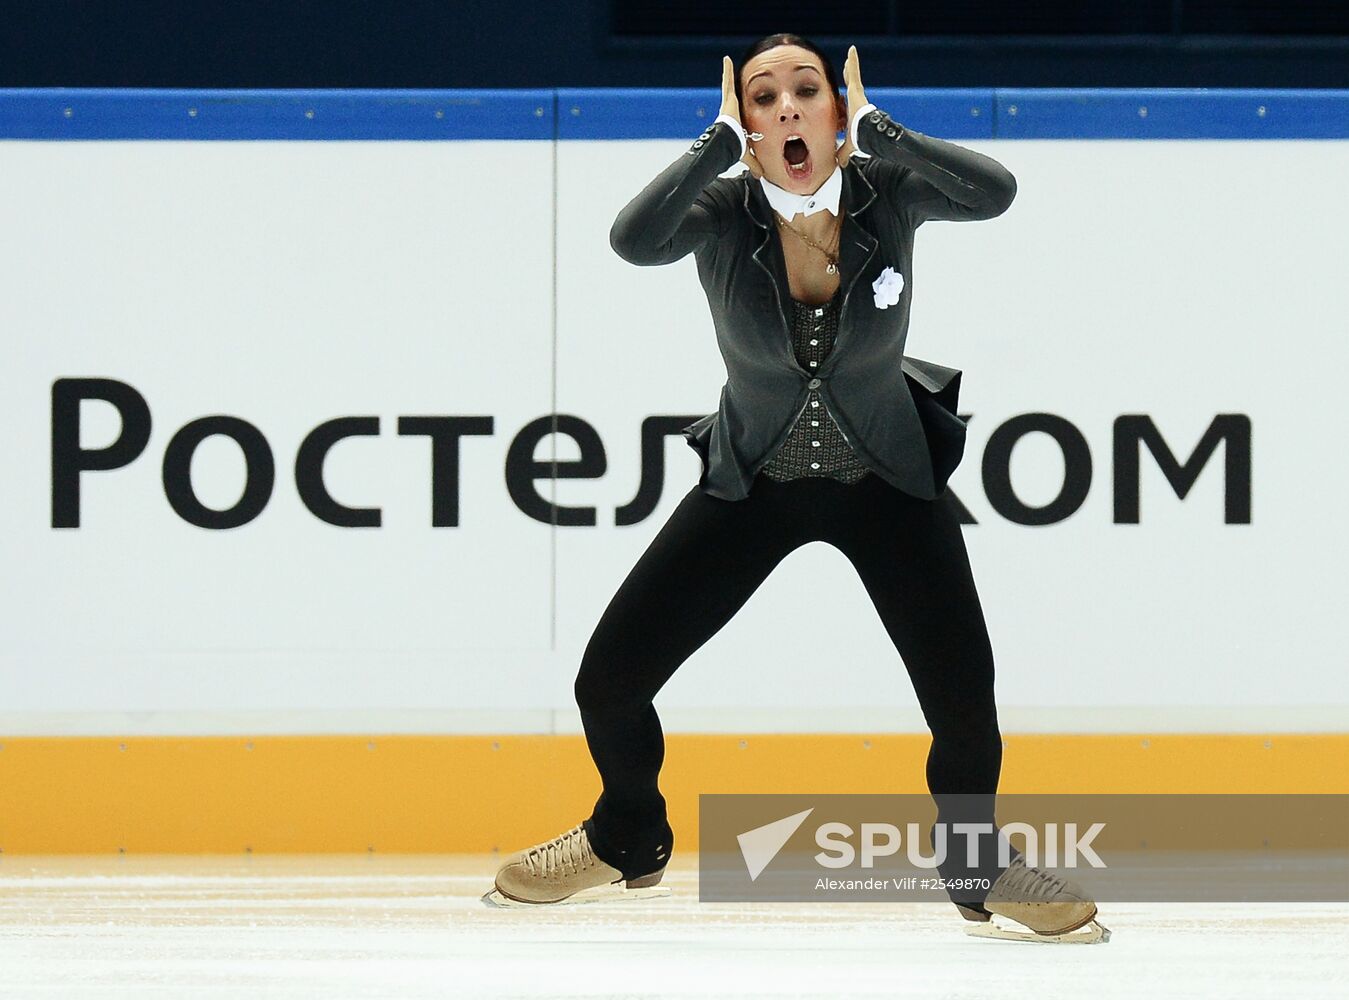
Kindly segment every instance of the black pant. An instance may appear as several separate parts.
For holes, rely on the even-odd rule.
[[[674,843],[657,783],[665,742],[652,699],[679,666],[732,618],[779,562],[800,545],[820,539],[837,547],[852,562],[909,674],[933,738],[926,764],[927,785],[939,805],[939,821],[990,821],[1003,753],[994,700],[994,657],[951,492],[924,502],[891,486],[873,473],[849,486],[828,478],[806,478],[780,483],[759,475],[744,501],[724,501],[692,488],[647,548],[607,606],[587,646],[574,687],[588,744],[604,786],[587,826],[597,855],[631,879],[663,866]],[[943,793],[959,794],[964,814],[942,813]],[[988,796],[983,816],[969,815],[970,794]],[[783,608],[783,628],[800,620],[800,609]]]

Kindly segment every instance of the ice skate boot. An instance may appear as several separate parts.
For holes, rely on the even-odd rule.
[[[1097,907],[1083,889],[1074,882],[1026,865],[1023,855],[1018,854],[992,885],[982,907],[956,904],[962,916],[978,925],[965,928],[970,936],[1051,943],[1104,943],[1109,941],[1110,931],[1096,921]],[[1030,928],[1030,932],[1000,926],[990,918],[994,915],[1005,917]]]
[[[550,840],[518,852],[507,859],[496,874],[495,887],[481,898],[486,905],[497,907],[570,904],[668,896],[671,888],[659,885],[665,870],[664,860],[659,869],[640,877],[625,879],[621,871],[599,859],[594,853],[585,825],[581,824]]]

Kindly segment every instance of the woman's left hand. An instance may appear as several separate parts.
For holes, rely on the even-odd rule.
[[[844,68],[844,79],[846,87],[847,119],[844,132],[849,136],[836,152],[839,165],[845,167],[855,148],[850,139],[850,126],[856,111],[869,103],[865,95],[861,79],[856,46],[852,45],[849,49]]]

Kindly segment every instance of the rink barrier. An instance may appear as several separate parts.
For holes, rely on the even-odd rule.
[[[152,737],[24,737],[0,740],[0,850],[4,855],[88,853],[508,853],[557,834],[587,816],[600,789],[597,775],[581,735]],[[1001,793],[1349,794],[1349,734],[1006,735]],[[925,734],[670,734],[660,781],[680,851],[697,850],[699,793],[925,793],[924,766],[931,739]],[[1309,832],[1288,828],[1266,847],[1297,849]],[[1242,847],[1242,836],[1262,836],[1259,831],[1237,831],[1232,847]]]
[[[0,140],[536,140],[691,139],[714,120],[720,109],[719,88],[605,88],[413,90],[294,90],[0,88]],[[1349,90],[1322,89],[1170,88],[1116,89],[1042,88],[867,88],[867,98],[916,131],[951,139],[1349,139]]]
[[[588,814],[600,787],[582,736],[238,736],[226,737],[0,737],[0,853],[506,852],[555,834]],[[692,139],[716,117],[720,93],[714,88],[675,90],[111,90],[54,88],[0,91],[0,140],[555,140]],[[872,87],[867,97],[916,130],[953,139],[1349,139],[1349,90],[1253,90],[899,89]],[[1015,792],[1349,794],[1349,734],[1067,734],[1007,735],[1001,791]],[[715,792],[922,792],[929,737],[915,734],[670,734],[662,779],[680,851],[697,848],[697,795]]]

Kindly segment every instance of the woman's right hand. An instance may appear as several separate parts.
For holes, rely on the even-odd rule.
[[[723,56],[722,102],[719,114],[728,116],[740,123],[740,113],[735,91],[735,72],[732,61],[729,56]],[[751,142],[746,136],[746,151],[741,160],[748,168],[752,176],[758,178],[763,176],[763,171],[754,154]],[[741,123],[742,134],[744,130]]]

